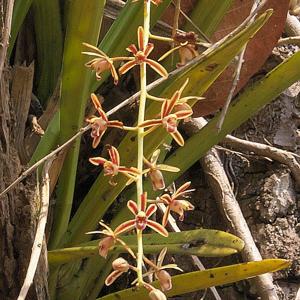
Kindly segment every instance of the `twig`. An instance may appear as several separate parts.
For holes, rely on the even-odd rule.
[[[246,243],[241,253],[243,257],[244,261],[254,261],[263,260],[256,246],[248,226],[234,194],[216,149],[212,148],[200,161],[200,162],[205,173],[209,184],[212,189],[215,198],[221,211],[234,233]],[[265,274],[257,277],[254,280],[257,292],[262,300],[278,300],[272,280],[271,274]],[[207,122],[202,118],[198,118],[197,120],[193,119],[193,122],[189,124],[189,134],[199,131]]]
[[[285,45],[290,44],[294,44],[300,46],[300,36],[292,36],[294,37],[283,38],[279,39],[278,44],[277,42],[277,46]]]
[[[180,10],[180,12],[187,21],[197,30],[200,35],[206,42],[211,44],[212,42],[204,32],[196,25],[190,17],[186,14],[185,13],[184,11]]]
[[[219,119],[216,125],[216,128],[218,132],[221,130],[227,111],[231,101],[233,97],[240,78],[241,69],[244,62],[244,56],[247,46],[247,42],[243,47],[239,55],[234,76],[233,83],[221,112]],[[248,19],[247,25],[251,24],[254,20],[259,10],[263,7],[266,2],[267,1],[261,1],[260,3],[256,0],[255,1],[249,15],[247,19],[246,20]]]
[[[5,190],[1,192],[0,197],[4,195],[17,185],[20,182],[29,175],[42,164],[47,161],[51,158],[53,157],[66,147],[70,145],[74,140],[80,136],[85,132],[91,128],[91,125],[88,125],[88,126],[81,128],[76,134],[63,144],[59,147],[44,157],[34,164],[20,175],[13,183],[8,186]]]
[[[223,143],[232,147],[232,148],[244,151],[252,152],[257,155],[271,159],[279,162],[289,167],[295,180],[297,184],[300,184],[300,165],[296,158],[300,158],[300,156],[294,153],[271,146],[265,144],[249,141],[244,140],[227,134],[223,140]],[[208,123],[204,118],[200,117],[198,118],[192,118],[190,122],[185,123],[183,126],[188,135],[193,134],[198,131]]]
[[[240,150],[244,150],[248,151],[253,152],[258,155],[267,157],[286,165],[290,168],[294,178],[298,185],[300,184],[300,165],[295,157],[298,157],[298,155],[292,153],[275,147],[255,142],[243,140],[229,135],[227,135],[224,140],[224,143]]]
[[[178,227],[176,222],[174,218],[169,213],[168,219],[170,227],[171,227],[172,231],[177,232],[181,232],[180,228]],[[205,268],[201,261],[200,260],[196,255],[191,255],[191,257],[193,261],[195,266],[200,270],[205,270]],[[216,300],[221,300],[221,298],[218,293],[215,287],[211,287],[208,289],[210,289]],[[158,203],[157,205],[162,212],[164,214],[166,210],[166,206],[162,203]]]
[[[201,164],[207,178],[209,184],[212,189],[215,198],[219,206],[221,211],[228,221],[229,225],[236,235],[242,239],[246,244],[241,252],[244,261],[257,261],[262,260],[261,254],[256,246],[248,226],[241,210],[230,185],[230,183],[223,168],[222,163],[219,157],[216,149],[212,148],[201,160]],[[265,274],[257,277],[254,280],[256,286],[256,290],[261,299],[278,300],[272,280],[271,274]]]
[[[174,15],[173,22],[172,33],[172,37],[174,38],[179,27],[179,18],[180,14],[181,0],[174,0],[175,2],[176,3],[172,2],[172,3],[174,7]],[[173,65],[174,61],[174,51],[171,56],[171,65]],[[172,48],[176,47],[175,46],[175,42],[173,40],[171,47]]]
[[[6,7],[4,24],[4,28],[0,29],[3,31],[3,38],[0,44],[0,79],[1,81],[3,69],[6,58],[7,51],[9,42],[9,38],[11,30],[12,14],[13,12],[14,0],[8,0],[10,1],[6,1]]]
[[[17,299],[20,300],[24,300],[33,281],[33,280],[41,253],[44,235],[48,212],[49,202],[49,181],[50,183],[49,174],[49,170],[54,159],[54,155],[48,160],[46,161],[43,169],[41,191],[40,190],[41,207],[37,227],[35,237],[33,244],[32,251],[29,264],[24,282],[19,295]]]

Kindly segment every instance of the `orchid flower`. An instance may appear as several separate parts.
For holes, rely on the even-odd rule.
[[[188,201],[187,200],[179,199],[179,197],[183,196],[189,192],[194,191],[192,190],[187,190],[190,186],[191,182],[187,182],[177,189],[177,191],[170,196],[169,194],[164,194],[157,199],[167,205],[167,208],[165,212],[163,217],[162,224],[164,226],[166,226],[168,222],[168,218],[171,210],[172,211],[173,211],[179,215],[179,220],[182,221],[184,220],[184,212],[187,211],[194,210],[194,206]]]
[[[96,47],[87,43],[83,43],[83,45],[89,48],[95,52],[81,52],[84,54],[96,57],[94,58],[85,64],[85,66],[90,68],[96,72],[96,76],[97,80],[101,80],[101,73],[107,70],[109,70],[114,80],[114,82],[115,86],[118,82],[118,75],[113,63],[113,59],[109,57],[102,51]]]
[[[143,44],[144,36],[144,31],[143,27],[139,26],[138,29],[138,46],[139,50],[134,44],[132,44],[127,47],[127,51],[131,52],[134,55],[133,60],[128,61],[124,65],[119,68],[119,72],[121,75],[125,73],[135,66],[144,63],[148,64],[153,70],[163,77],[168,77],[168,73],[166,69],[161,65],[157,62],[153,60],[148,58],[149,54],[151,53],[154,48],[154,45],[152,43],[148,43],[145,48]]]
[[[165,128],[167,132],[171,134],[171,135],[180,146],[184,146],[184,140],[177,128],[178,120],[185,119],[190,116],[191,116],[193,112],[192,109],[182,109],[184,110],[178,109],[175,113],[171,113],[174,108],[176,104],[180,98],[182,91],[182,89],[176,91],[173,95],[170,100],[165,99],[161,107],[161,119],[152,119],[142,122],[138,127],[153,127],[149,130],[153,131],[152,130],[161,125]]]
[[[146,209],[147,203],[147,194],[145,191],[141,196],[141,209],[139,212],[136,202],[129,200],[127,204],[128,209],[134,214],[135,218],[131,220],[126,221],[118,226],[115,230],[115,234],[120,234],[128,231],[134,229],[143,231],[147,226],[162,235],[166,237],[168,236],[168,231],[160,224],[152,220],[150,220],[150,216],[154,214],[158,207],[154,204],[150,204]]]
[[[114,281],[124,273],[128,271],[129,269],[136,270],[136,268],[131,265],[124,259],[120,257],[120,258],[115,259],[112,263],[112,266],[114,271],[110,273],[107,277],[105,281],[105,283],[107,286],[111,285]]]
[[[171,277],[170,274],[164,269],[175,269],[181,271],[184,271],[175,264],[170,264],[164,265],[162,264],[165,257],[167,251],[167,247],[166,247],[161,250],[157,260],[157,264],[154,263],[146,257],[144,256],[143,258],[146,263],[151,267],[149,271],[142,276],[146,276],[154,273],[156,278],[160,283],[163,292],[164,291],[169,291],[172,287]]]
[[[110,160],[108,160],[102,157],[94,157],[89,159],[90,162],[96,166],[103,165],[104,171],[104,176],[111,176],[112,178],[118,174],[119,173],[121,173],[130,178],[130,182],[132,182],[132,180],[135,180],[137,175],[139,175],[139,170],[134,167],[130,167],[128,168],[124,166],[120,166],[120,158],[118,150],[114,147],[110,146],[109,150],[108,150],[110,158]],[[110,184],[114,185],[117,183],[114,183],[111,178],[110,183]]]
[[[123,124],[122,122],[117,120],[109,121],[107,116],[105,112],[103,110],[99,100],[98,100],[97,96],[93,93],[92,92],[91,97],[92,101],[99,115],[99,117],[95,116],[91,116],[91,117],[86,119],[87,122],[91,124],[91,136],[93,139],[92,147],[95,148],[100,144],[101,139],[108,127],[123,128]]]
[[[132,256],[133,258],[137,258],[129,246],[122,240],[117,236],[119,235],[115,233],[109,226],[102,222],[99,222],[100,225],[105,228],[106,229],[104,229],[100,231],[95,231],[87,232],[87,234],[102,234],[106,236],[106,237],[100,240],[99,245],[99,255],[105,258],[106,258],[109,250],[114,246],[116,242],[120,243]]]
[[[189,32],[182,32],[184,33],[178,32],[176,33],[173,38],[174,42],[179,45],[171,49],[162,55],[158,60],[159,61],[163,60],[164,59],[172,53],[178,50],[180,59],[180,63],[177,64],[177,67],[180,67],[185,65],[185,64],[199,55],[198,48],[198,35],[191,31]],[[204,44],[207,45],[209,44]]]
[[[156,149],[158,150],[154,151],[149,162],[145,157],[144,160],[144,164],[146,165],[147,169],[143,170],[143,174],[144,173],[150,177],[152,185],[154,191],[159,190],[161,190],[165,188],[165,184],[163,176],[161,171],[175,172],[179,172],[180,170],[179,168],[163,164],[157,164],[157,161],[160,154],[160,149]]]

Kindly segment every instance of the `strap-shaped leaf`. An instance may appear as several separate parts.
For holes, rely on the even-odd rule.
[[[89,85],[92,74],[88,69],[84,67],[85,59],[81,53],[82,49],[82,42],[85,41],[92,44],[96,44],[99,36],[101,25],[105,0],[92,0],[85,2],[79,0],[75,0],[70,3],[68,11],[68,22],[66,32],[64,48],[60,111],[60,132],[59,141],[64,142],[79,130],[83,122],[85,106],[89,95]],[[71,210],[75,181],[80,142],[78,139],[69,150],[62,169],[57,191],[58,195],[55,209],[53,230],[50,239],[50,248],[56,246],[59,242],[68,225]]]
[[[289,261],[282,259],[266,259],[261,261],[252,262],[237,264],[229,266],[210,269],[203,271],[198,271],[175,276],[172,277],[173,288],[168,292],[166,293],[169,297],[183,294],[207,288],[212,286],[216,286],[235,282],[256,276],[264,273],[273,272],[286,268],[290,265]],[[107,295],[98,299],[99,300],[112,300],[116,299],[129,300],[134,299],[145,300],[149,299],[148,292],[144,289],[134,290],[131,288]],[[157,281],[153,286],[159,288]]]
[[[159,252],[162,248],[167,247],[169,253],[185,255],[193,254],[194,255],[208,257],[221,257],[236,253],[242,249],[244,245],[243,241],[237,237],[229,233],[222,231],[206,229],[196,229],[198,230],[185,231],[177,233],[170,233],[167,239],[158,234],[144,234],[144,252],[150,254]],[[48,252],[48,258],[49,264],[61,264],[69,262],[73,260],[98,255],[98,247],[99,239],[80,246],[76,247],[53,250]],[[125,236],[121,238],[133,251],[137,251],[136,240],[136,236]],[[116,245],[112,252],[118,253],[127,251],[124,248]]]

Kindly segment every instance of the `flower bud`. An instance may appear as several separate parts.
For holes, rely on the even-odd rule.
[[[149,295],[150,299],[153,300],[167,300],[167,299],[164,293],[158,289],[153,288],[150,292]]]
[[[164,291],[169,291],[172,287],[171,277],[169,273],[168,272],[164,270],[161,270],[155,273],[156,277],[159,281],[162,289]]]
[[[121,258],[118,258],[112,262],[112,266],[114,270],[117,270],[123,272],[127,272],[130,266],[128,262],[124,259],[120,257]]]
[[[149,174],[149,176],[151,180],[152,186],[154,191],[159,190],[163,190],[165,188],[165,184],[163,176],[161,171],[157,169],[150,169]]]
[[[105,258],[106,258],[109,250],[115,243],[115,241],[113,237],[109,236],[101,240],[100,239],[99,246],[99,255]]]

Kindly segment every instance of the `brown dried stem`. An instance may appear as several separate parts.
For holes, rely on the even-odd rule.
[[[41,207],[37,227],[35,237],[33,244],[32,251],[29,264],[24,282],[17,300],[25,300],[26,296],[31,285],[32,284],[37,267],[41,252],[47,220],[48,210],[49,206],[50,188],[49,170],[53,161],[54,156],[48,160],[45,164],[43,170],[42,177],[42,181],[40,193],[40,198],[41,204],[40,202]]]
[[[6,3],[5,14],[4,12],[5,17],[3,26],[5,26],[0,30],[3,32],[2,36],[2,40],[0,42],[0,81],[1,79],[4,65],[6,58],[7,51],[9,42],[9,38],[11,30],[12,15],[13,13],[14,0],[7,0]],[[4,10],[3,6],[2,9]],[[3,17],[2,15],[1,18]]]

